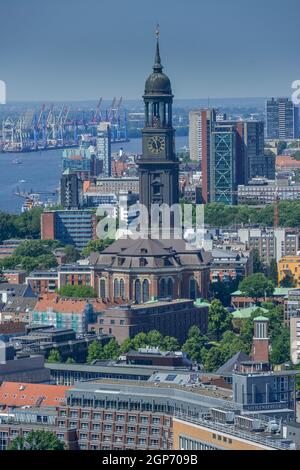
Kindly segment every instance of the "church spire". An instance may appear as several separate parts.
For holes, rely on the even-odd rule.
[[[161,63],[160,53],[159,46],[159,36],[160,38],[159,24],[157,24],[157,27],[155,32],[156,42],[156,47],[155,62],[153,67],[153,71],[157,73],[161,73],[163,68],[162,64]]]

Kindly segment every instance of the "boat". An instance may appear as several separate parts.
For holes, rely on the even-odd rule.
[[[25,183],[27,181],[23,179],[18,182],[20,183]]]
[[[15,161],[14,159],[12,163],[15,164],[22,164],[23,163],[22,160],[18,159],[15,159]]]

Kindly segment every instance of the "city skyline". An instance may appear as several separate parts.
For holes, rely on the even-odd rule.
[[[149,65],[153,60],[154,33],[157,21],[161,28],[161,47],[162,61],[166,71],[172,79],[174,95],[179,99],[287,96],[291,95],[291,83],[299,78],[299,69],[297,65],[297,13],[299,6],[297,0],[288,0],[288,7],[277,0],[265,1],[263,5],[257,0],[241,7],[237,0],[203,2],[189,1],[189,7],[168,0],[161,4],[157,0],[153,0],[150,8],[141,8],[140,2],[131,0],[125,4],[119,1],[111,5],[93,0],[89,0],[82,6],[79,2],[66,0],[62,3],[55,0],[47,5],[31,0],[24,4],[19,0],[11,4],[3,4],[1,14],[3,19],[0,34],[2,62],[0,78],[7,83],[7,101],[28,101],[51,100],[83,101],[97,98],[101,95],[106,98],[121,94],[127,99],[138,99],[143,93],[142,84]]]

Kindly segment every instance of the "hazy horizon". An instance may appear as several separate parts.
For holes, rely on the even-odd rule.
[[[48,101],[55,102],[96,100],[100,97],[124,96],[128,100],[135,100],[142,96],[146,77],[150,73],[154,58],[156,22],[160,23],[161,39],[161,55],[165,73],[170,77],[174,94],[177,99],[223,98],[240,99],[242,97],[291,96],[291,82],[300,78],[300,69],[297,64],[300,3],[296,0],[253,0],[247,3],[236,0],[193,0],[186,2],[153,0],[144,7],[142,0],[133,0],[108,2],[103,0],[53,0],[49,2],[15,0],[1,4],[0,50],[1,56],[0,79],[7,83],[7,101]]]

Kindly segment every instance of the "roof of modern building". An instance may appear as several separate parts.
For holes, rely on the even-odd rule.
[[[65,392],[71,387],[54,385],[36,384],[12,382],[2,382],[0,386],[0,405],[7,407],[37,406],[57,406],[65,402]]]
[[[24,333],[26,329],[26,323],[20,322],[15,322],[11,321],[9,322],[5,322],[0,324],[0,334],[7,334]]]

